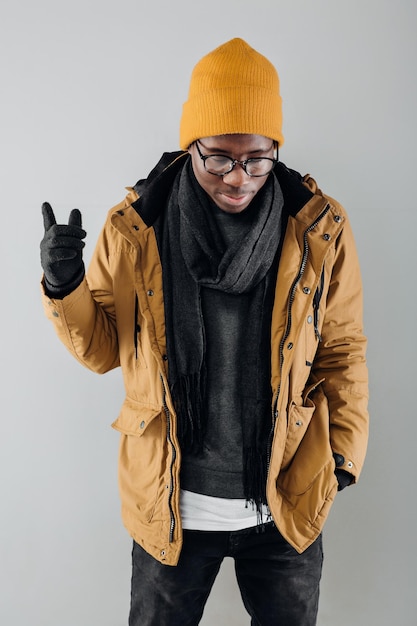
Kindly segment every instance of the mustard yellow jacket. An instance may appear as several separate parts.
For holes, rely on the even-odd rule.
[[[341,467],[358,479],[364,462],[368,436],[366,342],[362,327],[362,293],[360,271],[352,232],[344,209],[336,202],[323,194],[309,175],[302,177],[279,162],[275,171],[283,191],[287,222],[278,273],[271,336],[271,360],[273,400],[271,419],[275,425],[267,482],[267,498],[273,518],[280,532],[297,551],[302,552],[311,544],[321,531],[337,491],[333,453],[341,455],[345,461]],[[123,521],[130,535],[155,558],[168,565],[177,564],[182,544],[182,531],[179,507],[181,454],[176,433],[176,416],[168,388],[162,271],[155,226],[160,222],[174,177],[187,158],[187,153],[166,153],[147,179],[128,189],[127,197],[109,212],[85,278],[71,294],[62,299],[51,299],[43,292],[44,308],[59,337],[71,353],[85,366],[99,374],[121,365],[126,397],[113,427],[120,432],[119,479]]]

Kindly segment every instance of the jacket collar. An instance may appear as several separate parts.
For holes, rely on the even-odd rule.
[[[164,153],[158,163],[152,170],[146,179],[141,179],[133,186],[139,198],[131,205],[141,217],[147,226],[151,226],[160,214],[163,209],[166,205],[175,177],[185,164],[188,153],[180,151],[171,153]]]
[[[176,175],[183,167],[189,157],[188,152],[179,151],[177,152],[165,152],[158,163],[152,170],[146,179],[141,179],[135,184],[134,189],[139,197],[132,205],[148,227],[152,225],[165,207]],[[300,173],[286,167],[282,162],[278,162],[274,170],[283,193],[284,199],[284,209],[288,215],[295,216],[311,198],[315,195],[307,185],[303,183],[303,178]]]

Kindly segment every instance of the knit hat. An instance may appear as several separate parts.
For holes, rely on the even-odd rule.
[[[282,133],[282,103],[279,91],[279,78],[276,70],[269,60],[251,47],[242,39],[234,38],[214,50],[202,58],[193,69],[189,90],[188,101],[184,103],[180,127],[180,146],[184,151],[197,139],[205,137],[226,134],[259,134],[275,140],[281,146],[284,141]]]

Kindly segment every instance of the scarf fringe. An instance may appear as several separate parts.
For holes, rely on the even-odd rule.
[[[182,452],[197,454],[202,452],[203,448],[204,437],[206,430],[206,414],[204,397],[205,379],[205,375],[201,373],[197,373],[189,376],[182,376],[171,386],[171,393],[176,411],[177,415],[178,433],[177,432]]]
[[[267,505],[266,494],[267,464],[267,454],[252,447],[244,450],[244,491],[247,502],[256,508],[258,519],[258,525],[265,524],[264,517],[263,505]]]

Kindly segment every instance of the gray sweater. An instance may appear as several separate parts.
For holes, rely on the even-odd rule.
[[[201,299],[206,345],[207,389],[207,403],[208,411],[207,428],[203,453],[198,456],[190,454],[185,455],[182,462],[181,487],[194,492],[223,498],[244,498],[243,473],[242,401],[242,388],[240,380],[240,373],[243,367],[240,348],[247,339],[245,323],[247,318],[249,299],[249,294],[234,295],[204,287],[201,291]],[[229,214],[213,206],[214,214],[226,245],[249,229],[252,221],[251,211],[235,214]]]

